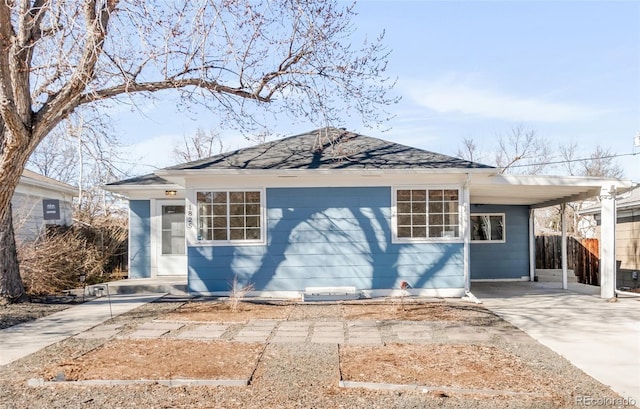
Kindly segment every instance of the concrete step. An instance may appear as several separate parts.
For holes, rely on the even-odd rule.
[[[123,294],[138,294],[161,293],[184,296],[188,294],[186,277],[173,278],[131,279],[120,280],[107,283],[92,285],[87,287],[87,293],[91,295],[107,295],[107,289],[110,295]]]
[[[539,282],[562,282],[562,269],[536,269],[536,277]],[[573,270],[569,269],[567,276],[567,282],[572,283],[577,283],[578,279]]]

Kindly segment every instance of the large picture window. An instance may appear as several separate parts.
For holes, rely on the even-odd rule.
[[[400,240],[415,241],[428,239],[449,238],[460,238],[459,213],[459,189],[396,189],[396,237]]]
[[[197,192],[198,224],[198,241],[224,242],[243,241],[260,241],[262,237],[261,191],[211,191],[209,192]]]
[[[470,223],[471,221],[471,240],[475,242],[505,242],[505,214],[471,214]]]

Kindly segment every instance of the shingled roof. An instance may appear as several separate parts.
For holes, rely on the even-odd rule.
[[[492,167],[449,156],[415,148],[335,128],[324,128],[215,156],[167,168],[164,170],[226,169],[251,170],[278,169],[282,170],[301,169],[433,169],[459,168],[466,169]]]
[[[380,139],[366,136],[336,128],[322,128],[313,131],[280,139],[265,143],[162,169],[162,171],[199,170],[248,170],[347,169],[361,170],[422,169],[492,169],[489,166]],[[114,185],[138,184],[143,185],[168,183],[164,178],[150,174],[109,184]]]

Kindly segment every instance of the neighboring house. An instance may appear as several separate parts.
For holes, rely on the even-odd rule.
[[[235,277],[242,284],[251,284],[258,295],[297,296],[308,287],[353,287],[367,297],[395,294],[405,281],[414,295],[463,296],[473,280],[526,280],[534,276],[532,209],[601,194],[602,187],[626,187],[630,183],[609,179],[499,175],[496,168],[334,128],[326,128],[164,169],[152,174],[108,184],[105,189],[124,195],[130,199],[130,278],[187,275],[189,292],[202,295],[226,295]]]
[[[640,186],[637,186],[628,192],[622,194],[617,198],[616,213],[617,213],[616,234],[616,259],[618,263],[617,280],[618,287],[623,287],[636,288],[640,287],[640,243]],[[601,221],[600,206],[594,206],[583,210],[579,213],[584,216],[591,216],[595,219],[596,229],[596,237],[600,234]]]
[[[47,225],[72,225],[73,197],[77,197],[77,188],[67,184],[25,169],[12,198],[13,222],[16,240],[18,242],[34,240],[45,230]]]

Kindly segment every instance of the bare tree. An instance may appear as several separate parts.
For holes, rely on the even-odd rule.
[[[593,152],[587,156],[580,158],[579,146],[576,142],[572,142],[567,145],[560,145],[559,150],[565,170],[571,175],[578,176],[606,177],[615,178],[619,178],[623,176],[623,170],[615,160],[616,156],[610,150],[597,145]]]
[[[223,144],[220,135],[213,129],[206,133],[203,129],[198,128],[195,133],[189,137],[183,135],[182,143],[176,144],[174,147],[173,152],[178,162],[188,162],[212,156],[223,151]]]
[[[24,289],[20,278],[11,218],[10,201],[29,156],[43,140],[73,112],[97,106],[103,100],[134,104],[158,91],[171,90],[178,92],[184,105],[199,104],[206,106],[225,123],[244,129],[260,129],[257,112],[288,113],[316,122],[337,121],[354,112],[369,126],[384,120],[384,107],[396,100],[387,95],[393,84],[385,75],[387,55],[381,36],[358,47],[351,43],[353,8],[334,0],[312,0],[300,2],[287,0],[240,0],[197,2],[178,2],[99,0],[0,0],[0,186],[0,298],[6,301],[24,298]]]
[[[60,132],[65,127],[58,127],[48,138],[42,141],[36,150],[32,153],[27,164],[27,167],[43,175],[66,183],[73,184],[77,182],[77,162],[78,148],[76,143],[64,133]]]
[[[537,135],[536,131],[522,126],[515,126],[509,133],[498,138],[498,150],[495,156],[495,162],[497,167],[501,168],[501,173],[515,173],[538,174],[543,171],[552,156],[552,149],[550,143]]]
[[[580,158],[579,145],[575,141],[565,145],[560,145],[559,150],[563,164],[567,172],[573,176],[583,176],[600,177],[619,178],[623,176],[623,170],[615,160],[615,155],[609,150],[597,145],[593,152],[587,156]],[[578,235],[582,234],[580,227],[585,219],[579,212],[586,206],[584,201],[569,203],[567,207],[567,217],[571,221],[570,232]],[[556,217],[559,219],[559,213]]]
[[[457,157],[473,162],[478,162],[482,161],[481,157],[482,157],[480,150],[476,144],[473,138],[468,137],[463,140],[463,147],[459,147],[456,153]]]

